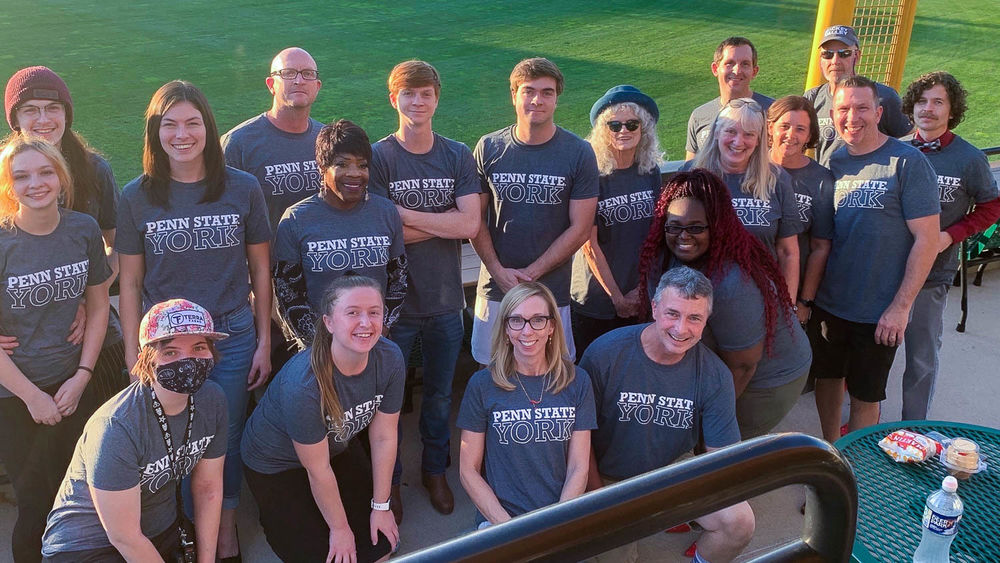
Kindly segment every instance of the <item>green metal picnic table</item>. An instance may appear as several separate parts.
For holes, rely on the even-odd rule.
[[[980,445],[981,454],[988,465],[988,470],[959,481],[958,493],[964,503],[964,513],[957,536],[951,547],[951,562],[1000,562],[1000,429],[943,421],[900,421],[880,424],[850,433],[834,443],[850,462],[857,480],[859,506],[856,535],[852,560],[860,562],[909,562],[921,538],[920,524],[927,495],[940,486],[948,472],[936,458],[917,464],[896,462],[881,450],[877,443],[894,430],[904,429],[923,434],[934,430],[948,437],[966,437]]]

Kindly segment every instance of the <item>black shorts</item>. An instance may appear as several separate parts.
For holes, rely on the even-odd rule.
[[[246,481],[259,507],[260,519],[268,544],[281,560],[287,562],[303,562],[324,561],[329,551],[329,528],[316,504],[310,487],[307,472],[303,467],[274,474],[259,473],[244,465]],[[340,495],[355,541],[358,563],[375,562],[391,552],[391,543],[380,531],[377,545],[373,546],[370,539],[370,522],[372,490],[371,463],[356,437],[350,441],[346,450],[331,460]]]
[[[815,323],[813,328],[819,337],[814,340],[813,361],[811,373],[817,379],[846,379],[848,391],[852,397],[868,402],[879,402],[886,398],[886,386],[897,348],[876,343],[874,336],[877,324],[857,323],[840,318],[815,306],[809,323]]]

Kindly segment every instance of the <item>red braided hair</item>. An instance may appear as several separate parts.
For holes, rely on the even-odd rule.
[[[649,287],[651,273],[657,267],[656,260],[662,256],[665,264],[670,258],[665,241],[664,229],[669,205],[676,199],[692,198],[702,203],[705,209],[710,236],[709,247],[705,256],[704,274],[714,283],[720,282],[727,264],[734,263],[745,277],[749,277],[761,292],[764,303],[766,330],[765,350],[770,354],[780,310],[788,311],[792,305],[785,281],[774,257],[758,239],[745,229],[735,213],[729,190],[717,176],[701,167],[677,173],[667,181],[655,206],[651,226],[640,252],[640,289]],[[642,317],[649,318],[649,301],[642,299]]]

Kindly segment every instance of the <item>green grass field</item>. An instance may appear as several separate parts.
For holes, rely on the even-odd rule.
[[[478,137],[514,120],[506,81],[511,67],[522,58],[539,55],[554,59],[564,72],[567,85],[556,114],[558,123],[584,136],[588,130],[590,105],[610,86],[632,82],[657,99],[662,114],[658,132],[669,159],[683,158],[685,124],[692,108],[717,95],[717,85],[708,68],[716,44],[728,35],[750,36],[760,50],[760,70],[754,89],[775,97],[803,90],[817,2],[804,0],[697,0],[629,2],[618,8],[605,1],[574,0],[479,2],[453,0],[421,3],[301,0],[275,3],[246,0],[184,0],[168,3],[148,0],[89,2],[74,0],[7,0],[0,18],[0,77],[5,81],[18,68],[39,63],[53,68],[67,81],[75,101],[75,128],[108,157],[121,183],[139,174],[144,109],[152,93],[165,81],[182,77],[200,86],[210,98],[221,132],[270,106],[264,82],[271,56],[288,45],[301,45],[316,57],[324,83],[312,115],[323,121],[347,117],[365,127],[373,141],[395,129],[395,114],[386,99],[385,79],[393,64],[408,58],[426,59],[440,70],[444,84],[434,129],[473,146]],[[947,69],[960,78],[971,93],[969,116],[957,131],[980,147],[1000,145],[1000,92],[988,77],[997,64],[996,34],[1000,29],[996,0],[920,0],[903,83],[928,70]]]

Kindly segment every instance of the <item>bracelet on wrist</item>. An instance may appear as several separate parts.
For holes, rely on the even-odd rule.
[[[803,299],[799,299],[797,302],[807,307],[812,308],[815,304],[814,300]]]
[[[376,502],[373,497],[370,504],[372,510],[377,511],[381,511],[385,512],[390,510],[390,502],[388,501],[381,503]]]
[[[78,366],[77,366],[76,370],[79,371],[81,370],[86,372],[92,376],[94,375],[94,370],[91,368],[86,366],[80,365]]]

